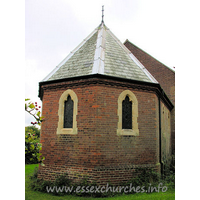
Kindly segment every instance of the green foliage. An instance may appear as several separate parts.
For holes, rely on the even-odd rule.
[[[40,133],[40,129],[34,126],[29,126],[25,127],[25,133],[29,133],[34,134],[37,138],[38,136],[38,143],[39,141]]]
[[[162,176],[163,180],[167,183],[169,188],[173,188],[174,190],[175,186],[175,155],[173,155],[167,159],[164,160],[163,170],[163,174]]]
[[[138,186],[143,187],[144,185],[146,189],[150,187],[157,187],[160,182],[162,182],[161,179],[161,177],[159,173],[155,172],[152,168],[147,167],[145,168],[136,168],[134,173],[133,174],[133,178],[124,185],[128,185],[126,186],[130,185],[132,183],[133,186]],[[135,192],[133,189],[130,193],[134,194]]]
[[[39,129],[35,128],[37,127],[32,127],[28,126],[30,127],[25,127],[25,163],[28,164],[33,164],[41,162],[44,160],[44,157],[42,157],[40,152],[39,152],[42,148],[41,142],[40,144],[39,142],[40,138],[39,140],[40,133]]]
[[[51,181],[47,181],[38,179],[37,178],[39,172],[38,167],[35,167],[33,174],[31,175],[30,176],[31,181],[30,184],[31,189],[34,189],[32,190],[36,191],[45,192],[43,193],[47,192],[46,190],[46,186],[53,186]]]
[[[44,157],[41,156],[40,150],[42,149],[42,145],[43,144],[39,143],[40,133],[39,129],[33,126],[28,126],[30,127],[25,127],[25,163],[28,164],[41,163],[41,165],[45,165],[43,163]],[[42,120],[43,122],[43,117],[41,116],[41,112],[39,109],[42,107],[37,105],[37,102],[34,103],[29,100],[31,99],[25,99],[25,111],[27,112],[35,118],[36,122],[32,122],[30,123],[34,125],[36,124],[41,125]]]
[[[32,181],[30,185],[31,187],[34,191],[38,191],[46,193],[47,192],[46,187],[51,187],[55,186],[59,187],[66,186],[70,186],[71,184],[71,182],[68,177],[67,174],[62,175],[58,177],[57,178],[54,182],[52,181],[48,181],[41,179],[37,179],[38,173],[38,168],[36,168],[35,167],[34,172],[30,178]],[[60,196],[64,195],[66,193],[60,192],[56,192],[56,189],[52,194]]]

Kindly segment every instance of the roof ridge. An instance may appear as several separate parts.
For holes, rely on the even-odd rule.
[[[106,41],[105,34],[104,25],[102,22],[101,27],[98,31],[96,46],[94,57],[94,60],[92,70],[92,74],[98,73],[103,74],[104,72],[104,67],[105,51],[105,39]]]

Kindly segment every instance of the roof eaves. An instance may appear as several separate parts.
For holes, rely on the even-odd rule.
[[[54,80],[51,80],[39,82],[39,91],[38,98],[39,96],[42,101],[43,95],[43,91],[42,86],[45,85],[53,84],[58,83],[71,81],[82,80],[88,80],[92,78],[97,78],[111,80],[115,80],[120,82],[131,83],[137,84],[142,86],[143,85],[149,86],[153,89],[154,88],[158,88],[155,91],[159,97],[163,100],[170,110],[172,110],[174,106],[173,104],[168,97],[162,88],[159,83],[147,82],[142,81],[134,80],[118,77],[111,76],[103,74],[90,74],[88,75],[80,76],[67,78]]]

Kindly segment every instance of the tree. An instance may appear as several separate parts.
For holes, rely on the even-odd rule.
[[[38,109],[42,108],[36,104],[38,103],[36,101],[34,105],[34,103],[29,100],[31,99],[25,99],[25,111],[27,112],[35,118],[36,122],[32,122],[30,123],[34,125],[36,124],[41,125],[42,120],[43,122],[43,117],[41,115],[41,111]]]

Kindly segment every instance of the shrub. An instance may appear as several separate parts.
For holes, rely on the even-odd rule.
[[[41,153],[38,152],[41,150],[42,146],[39,142],[39,140],[40,140],[38,136],[39,134],[39,130],[35,127],[25,127],[25,164],[35,164],[39,162],[42,158],[41,157]]]
[[[25,133],[29,133],[36,134],[34,135],[38,138],[40,138],[40,129],[34,126],[29,126],[25,127]]]
[[[169,188],[173,188],[174,190],[175,186],[175,155],[172,155],[168,160],[164,160],[163,171],[163,175],[162,177],[165,183],[167,183]]]
[[[31,181],[30,186],[34,191],[40,191],[45,193],[46,191],[46,186],[52,186],[52,182],[51,181],[47,181],[40,179],[38,179],[38,174],[39,172],[38,167],[35,167],[33,174],[30,176]]]
[[[133,178],[125,184],[128,185],[130,185],[131,182],[133,186],[141,186],[139,187],[145,186],[145,188],[148,188],[151,184],[152,188],[153,186],[155,187],[160,183],[161,179],[160,174],[154,171],[152,168],[147,167],[145,168],[136,168],[135,173],[134,171]],[[133,190],[131,193],[135,193]]]

